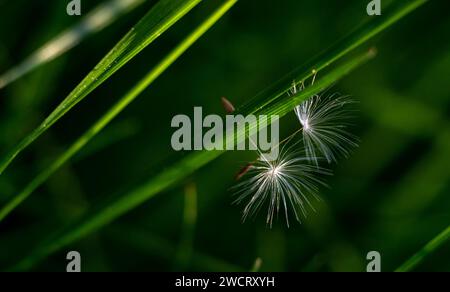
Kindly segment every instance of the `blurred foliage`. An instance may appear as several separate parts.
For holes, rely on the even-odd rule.
[[[262,216],[241,224],[241,206],[232,205],[231,187],[236,173],[255,154],[243,152],[229,152],[191,176],[183,185],[160,194],[100,231],[50,257],[35,269],[41,271],[65,269],[65,253],[77,249],[82,255],[84,271],[168,270],[181,269],[198,271],[251,270],[257,258],[261,259],[260,271],[365,271],[367,252],[375,250],[382,254],[382,270],[394,270],[432,239],[450,225],[450,125],[447,120],[449,110],[450,42],[450,4],[446,1],[433,0],[367,44],[379,48],[377,58],[347,77],[331,90],[351,95],[359,101],[360,109],[354,129],[363,141],[352,157],[336,166],[329,189],[323,189],[321,195],[324,200],[303,224],[287,228],[281,219],[269,230]],[[79,158],[63,168],[0,225],[0,268],[5,268],[42,240],[45,235],[73,220],[99,201],[132,188],[163,168],[174,159],[170,144],[172,116],[182,113],[191,114],[194,106],[202,106],[207,113],[223,113],[219,97],[225,96],[237,106],[322,51],[367,19],[366,1],[299,0],[243,0],[236,7],[117,119]],[[40,68],[0,91],[0,156],[4,154],[39,123],[80,81],[154,3],[148,1],[141,6],[58,59]],[[84,131],[189,32],[216,6],[215,0],[204,2],[93,93],[89,100],[82,103],[24,153],[0,178],[0,204],[17,192]],[[60,31],[77,22],[77,18],[66,16],[63,0],[32,1],[0,1],[0,73],[20,62]],[[450,244],[438,248],[416,268],[420,271],[449,271]],[[187,223],[185,200],[195,184],[196,220]],[[288,134],[299,126],[292,115],[282,120],[282,127]],[[83,9],[88,11],[101,1],[83,1]]]

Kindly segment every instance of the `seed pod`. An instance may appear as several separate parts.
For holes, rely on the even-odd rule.
[[[249,163],[244,167],[242,168],[236,176],[235,179],[237,181],[241,179],[251,168],[253,165],[253,163]]]
[[[229,114],[233,113],[235,111],[235,107],[233,105],[227,98],[223,97],[222,96],[221,101],[223,106],[226,112]]]

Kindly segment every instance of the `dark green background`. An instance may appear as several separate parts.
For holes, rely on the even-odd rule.
[[[293,223],[289,229],[280,217],[271,230],[265,225],[265,212],[245,223],[241,223],[242,206],[232,205],[234,176],[245,162],[254,159],[254,152],[229,152],[199,171],[184,183],[195,183],[198,190],[198,221],[195,227],[192,258],[185,264],[176,261],[182,236],[184,184],[162,193],[98,232],[52,256],[34,268],[39,271],[65,271],[65,254],[70,250],[81,251],[83,271],[156,271],[187,270],[192,271],[249,270],[258,256],[263,260],[262,271],[365,271],[367,252],[374,250],[381,252],[383,270],[392,271],[450,224],[450,124],[448,120],[450,89],[450,6],[447,0],[433,0],[368,43],[380,51],[376,58],[334,86],[331,90],[351,95],[360,103],[353,130],[361,139],[361,145],[349,159],[331,167],[336,173],[328,181],[330,188],[322,190],[317,214],[312,213],[301,225]],[[226,96],[236,105],[240,105],[293,69],[301,65],[367,20],[366,6],[369,1],[295,0],[241,0],[229,13],[98,137],[79,158],[63,168],[0,225],[0,269],[13,263],[49,234],[76,218],[99,201],[137,186],[180,157],[170,148],[170,121],[175,114],[192,114],[193,106],[202,106],[205,113],[223,113],[219,97]],[[90,37],[73,50],[0,91],[0,155],[3,155],[38,124],[79,82],[145,12],[155,1],[148,2],[94,36]],[[34,144],[0,178],[0,203],[17,192],[83,132],[217,6],[219,1],[207,0],[106,82]],[[65,15],[66,0],[35,1],[24,0],[10,1],[0,0],[0,73],[9,69],[58,33],[80,19]],[[433,252],[416,270],[422,271],[450,271],[450,244]],[[280,121],[285,135],[300,127],[293,114]],[[97,1],[83,0],[83,13],[95,6]]]

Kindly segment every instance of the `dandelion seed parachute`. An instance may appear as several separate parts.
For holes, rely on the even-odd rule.
[[[235,186],[237,198],[236,203],[247,202],[243,212],[243,222],[250,216],[254,216],[263,206],[268,204],[268,210],[266,219],[266,223],[271,226],[275,215],[279,213],[281,208],[284,209],[285,216],[288,227],[289,225],[289,213],[293,213],[297,221],[301,222],[300,218],[300,214],[306,217],[310,208],[315,211],[311,203],[311,199],[320,200],[318,194],[319,186],[326,184],[320,178],[331,173],[327,170],[310,164],[310,159],[304,156],[301,151],[295,151],[296,143],[289,147],[283,147],[280,151],[278,159],[274,161],[270,161],[264,160],[263,156],[254,163],[244,177],[244,181]]]
[[[318,162],[316,157],[324,156],[328,163],[337,162],[337,159],[341,156],[348,158],[353,148],[357,147],[358,138],[347,131],[350,125],[349,120],[352,116],[352,110],[350,105],[355,103],[350,97],[337,94],[332,94],[325,96],[315,95],[303,102],[294,109],[296,115],[302,126],[302,132],[306,155],[312,159],[317,166]],[[297,88],[294,84],[291,90],[291,94],[295,94],[298,92]]]

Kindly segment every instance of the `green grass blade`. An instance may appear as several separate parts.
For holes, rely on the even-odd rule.
[[[428,1],[429,0],[413,0],[411,1],[396,1],[391,6],[384,10],[382,16],[373,17],[370,21],[360,26],[351,33],[311,60],[307,63],[292,72],[258,95],[240,108],[239,107],[238,112],[248,112],[252,109],[256,109],[257,105],[261,107],[272,102],[280,97],[285,95],[291,88],[292,80],[303,81],[314,75],[314,71],[319,72],[332,64],[356,48],[360,46],[383,31],[391,26]],[[269,97],[264,105],[260,101],[264,97]]]
[[[419,252],[414,255],[397,269],[396,272],[409,272],[413,270],[429,255],[440,247],[450,239],[450,225],[444,231],[437,236],[422,248]]]
[[[154,196],[158,193],[171,187],[185,178],[201,167],[210,162],[225,151],[202,151],[192,153],[182,160],[162,171],[156,176],[152,178],[146,183],[131,192],[121,196],[112,201],[106,203],[98,209],[93,211],[78,222],[52,237],[34,251],[26,258],[11,270],[27,270],[40,260],[63,247],[68,245],[101,228]],[[365,53],[340,66],[319,80],[311,87],[295,96],[282,100],[271,107],[265,108],[260,110],[260,114],[269,114],[271,113],[283,116],[289,112],[298,104],[309,97],[322,91],[336,82],[341,78],[367,61],[374,56],[373,51],[368,52],[370,53]],[[242,131],[236,135],[245,135],[245,132]],[[257,125],[250,125],[251,128]]]
[[[292,73],[272,87],[264,92],[242,107],[239,111],[245,114],[257,112],[261,114],[277,114],[282,116],[291,111],[293,107],[308,97],[330,86],[340,78],[368,60],[374,56],[373,51],[357,57],[337,68],[330,73],[323,76],[312,86],[295,97],[287,98],[286,93],[293,79],[303,80],[311,76],[313,69],[319,72],[329,66],[354,49],[393,24],[428,0],[398,1],[391,8],[386,10],[382,16],[376,17],[343,40],[300,69]],[[164,170],[143,185],[129,193],[103,205],[86,216],[72,226],[55,235],[34,250],[30,255],[13,268],[19,270],[27,269],[43,258],[69,244],[101,228],[122,215],[151,198],[158,193],[171,187],[185,178],[199,168],[221,155],[224,152],[216,151],[209,152],[196,152]],[[237,133],[244,136],[246,133]]]
[[[141,51],[150,44],[198,4],[202,1],[200,0],[161,0],[144,16],[142,20],[123,37],[119,42],[81,82],[65,99],[42,123],[26,137],[4,158],[0,164],[0,175],[19,154],[45,132],[71,109],[89,94]]]
[[[81,20],[78,24],[71,28],[66,30],[48,42],[40,48],[18,65],[14,67],[0,76],[0,89],[1,89],[37,68],[53,60],[67,52],[76,46],[89,36],[98,32],[112,23],[122,15],[132,10],[146,1],[144,0],[111,0],[101,4],[95,8]]]
[[[175,259],[174,268],[175,271],[185,271],[189,264],[192,258],[193,249],[195,234],[195,229],[197,221],[198,214],[197,207],[197,187],[195,183],[190,183],[185,187],[184,194],[184,205],[183,220],[182,229],[181,233],[179,247],[178,245],[177,255]]]
[[[238,1],[236,0],[227,0],[222,6],[203,23],[165,58],[135,86],[122,98],[82,136],[52,164],[37,176],[23,191],[13,198],[4,206],[0,210],[0,222],[28,197],[55,172],[76,154],[134,100],[151,84],[208,30]]]
[[[82,149],[72,160],[73,162],[77,162],[88,158],[96,154],[117,143],[121,142],[130,138],[137,134],[141,128],[137,121],[133,119],[128,119],[109,126],[109,127],[103,130],[101,134],[94,140],[93,140]]]

